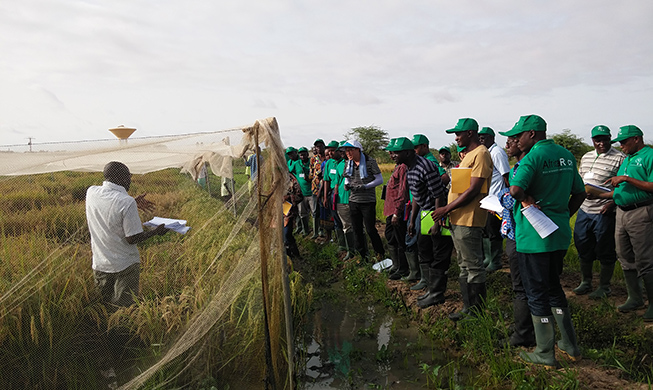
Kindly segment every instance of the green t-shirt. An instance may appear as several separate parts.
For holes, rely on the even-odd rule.
[[[297,160],[289,164],[289,168],[290,172],[294,175],[298,182],[300,186],[303,196],[308,197],[312,196],[311,183],[308,179],[310,170],[308,164],[304,164],[301,160]]]
[[[617,175],[619,176],[623,175],[631,177],[638,180],[649,182],[653,182],[653,148],[645,146],[637,152],[626,157],[619,169]],[[620,206],[627,206],[653,198],[653,193],[641,190],[630,184],[624,182],[614,189],[613,197],[616,204]]]
[[[570,218],[568,206],[570,195],[585,192],[583,181],[578,172],[575,157],[566,149],[554,143],[552,139],[538,141],[520,162],[519,168],[511,179],[509,184],[522,188],[528,195],[532,196],[540,207],[542,212],[547,216],[557,225],[558,229],[545,238],[541,238],[530,223],[523,215],[521,211],[521,202],[516,202],[514,212],[517,251],[524,253],[542,253],[568,249],[571,238]]]

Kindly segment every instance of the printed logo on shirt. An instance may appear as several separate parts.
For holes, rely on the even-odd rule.
[[[543,161],[543,174],[557,173],[563,171],[569,171],[574,169],[574,162],[570,159],[561,158],[557,159],[547,159]]]

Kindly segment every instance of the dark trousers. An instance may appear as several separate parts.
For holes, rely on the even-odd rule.
[[[428,264],[429,268],[445,272],[449,269],[451,262],[451,257],[454,246],[452,238],[449,236],[435,235],[423,235],[419,234],[418,243],[419,264]]]
[[[349,202],[352,226],[354,232],[356,244],[356,250],[364,257],[368,256],[368,251],[364,233],[364,229],[366,230],[376,254],[384,255],[385,253],[382,241],[375,226],[376,222],[376,202],[366,203]]]
[[[519,261],[516,249],[516,241],[506,237],[506,246],[505,250],[509,261],[512,286],[513,291],[515,295],[515,299],[527,301],[527,297],[524,286],[523,284],[519,266]]]
[[[385,235],[389,249],[391,252],[391,258],[395,261],[406,266],[407,264],[405,257],[406,247],[406,242],[407,222],[403,218],[399,218],[399,222],[395,225],[392,224],[392,216],[386,218]]]
[[[564,292],[561,286],[559,278],[563,268],[563,260],[567,250],[560,250],[558,251],[539,253],[524,253],[518,252],[519,264],[522,280],[528,300],[529,307],[533,315],[540,316],[551,316],[551,307],[567,307],[567,300]]]
[[[589,214],[579,209],[574,229],[574,243],[577,249],[580,260],[584,263],[593,263],[594,260],[599,260],[602,265],[613,266],[617,259],[615,247],[615,213],[599,214]]]
[[[296,245],[296,241],[293,234],[294,223],[295,221],[295,217],[290,217],[286,225],[283,229],[284,245],[287,247],[292,247]]]

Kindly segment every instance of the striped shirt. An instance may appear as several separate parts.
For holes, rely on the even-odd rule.
[[[579,167],[579,172],[584,182],[613,189],[610,183],[604,184],[607,179],[617,175],[618,170],[626,156],[612,147],[605,153],[600,155],[594,150],[587,153],[582,157]],[[599,214],[604,205],[610,201],[609,199],[586,199],[581,206],[581,209],[588,214]]]
[[[435,210],[435,200],[445,194],[445,189],[441,180],[438,168],[434,163],[416,154],[415,165],[407,171],[407,179],[410,191],[413,197],[413,201],[423,210]]]

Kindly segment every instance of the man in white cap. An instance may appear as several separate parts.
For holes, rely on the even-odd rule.
[[[384,259],[385,253],[382,241],[375,226],[376,220],[376,192],[375,187],[383,184],[383,177],[375,159],[363,152],[360,142],[356,140],[349,140],[343,145],[348,161],[345,167],[344,175],[347,189],[351,191],[349,199],[349,205],[356,245],[356,249],[364,260],[368,257],[368,251],[364,233],[365,228],[379,260]]]

